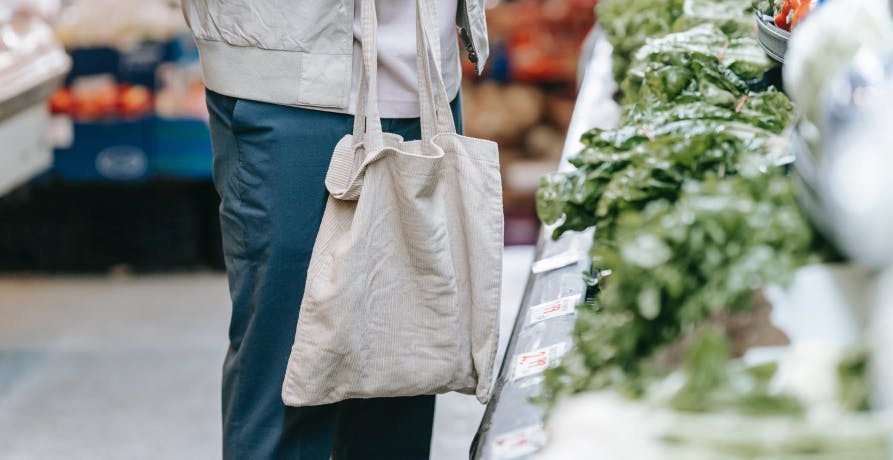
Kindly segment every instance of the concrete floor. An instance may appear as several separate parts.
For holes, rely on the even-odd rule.
[[[220,457],[219,409],[220,369],[226,346],[229,301],[225,276],[213,272],[147,276],[58,277],[20,275],[0,277],[0,460],[181,460],[215,459]],[[451,394],[438,396],[432,460],[466,459],[469,445],[484,409],[473,397]],[[509,336],[533,254],[532,247],[519,247],[506,250],[502,321],[502,348]]]

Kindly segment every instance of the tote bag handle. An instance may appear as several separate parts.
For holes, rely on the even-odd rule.
[[[333,197],[344,200],[358,200],[366,166],[379,159],[384,142],[377,93],[377,22],[374,0],[360,0],[361,4],[361,34],[362,64],[360,70],[360,85],[357,95],[357,108],[354,122],[353,137],[354,145],[363,144],[365,151],[373,153],[359,160],[354,153],[335,151],[326,179],[327,188]],[[434,0],[417,0],[416,34],[418,82],[422,139],[428,145],[436,134],[456,132],[441,70],[439,34],[436,25],[436,12]]]
[[[456,132],[442,74],[440,44],[435,0],[416,0],[416,29],[417,67],[422,139],[429,142],[437,133]],[[379,139],[366,138],[373,136],[378,136],[382,134],[377,92],[377,21],[374,0],[360,0],[361,4],[361,34],[363,63],[360,70],[361,74],[354,128],[354,140],[373,146],[380,146]]]

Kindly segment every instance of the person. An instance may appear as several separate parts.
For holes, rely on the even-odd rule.
[[[315,1],[271,0],[183,0],[183,12],[198,45],[205,82],[213,150],[213,181],[221,199],[220,214],[224,254],[232,303],[228,350],[223,367],[222,400],[223,458],[236,460],[421,459],[429,457],[435,396],[354,400],[322,406],[295,408],[282,404],[281,387],[294,336],[311,252],[328,196],[324,181],[334,145],[352,130],[360,63],[360,0]],[[411,0],[377,0],[379,74],[378,95],[384,130],[411,140],[420,138],[415,39],[415,2]],[[443,74],[457,127],[461,129],[459,37],[479,73],[488,53],[483,0],[437,0]]]

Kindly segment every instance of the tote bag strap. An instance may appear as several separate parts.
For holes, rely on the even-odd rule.
[[[362,64],[360,68],[360,84],[357,95],[357,102],[353,134],[355,143],[364,142],[368,150],[380,148],[383,144],[383,138],[381,120],[378,107],[377,62],[377,20],[375,4],[374,0],[359,0],[361,4],[361,38]]]
[[[429,140],[436,134],[444,132],[456,132],[441,70],[440,45],[435,0],[416,0],[417,5],[416,32],[418,85],[422,131],[422,139]],[[377,93],[377,23],[374,0],[361,0],[361,42],[363,62],[360,71],[360,83],[353,134],[355,142],[364,142],[368,147],[380,147],[383,143],[377,142],[383,140]]]
[[[366,165],[375,160],[374,155],[379,155],[384,144],[381,121],[378,109],[377,90],[377,50],[376,45],[377,21],[374,0],[361,0],[361,38],[362,62],[360,68],[360,85],[357,95],[357,104],[351,146],[341,141],[335,148],[325,180],[326,187],[332,197],[341,200],[357,200],[361,192]],[[364,151],[372,154],[361,158],[357,156],[357,147],[362,142],[364,146]]]
[[[435,135],[441,133],[452,133],[456,132],[441,69],[441,53],[439,31],[435,0],[417,0],[416,37],[417,41],[417,66],[422,136],[423,140],[430,140]]]

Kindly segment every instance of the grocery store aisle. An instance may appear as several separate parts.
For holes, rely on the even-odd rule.
[[[228,297],[225,278],[222,274],[192,273],[171,275],[86,277],[0,276],[0,457],[4,460],[116,460],[219,459],[219,374],[225,348]],[[471,396],[445,395],[438,400],[432,460],[465,459],[483,409]],[[504,345],[512,326],[533,252],[531,247],[516,247],[506,251],[502,328]]]

